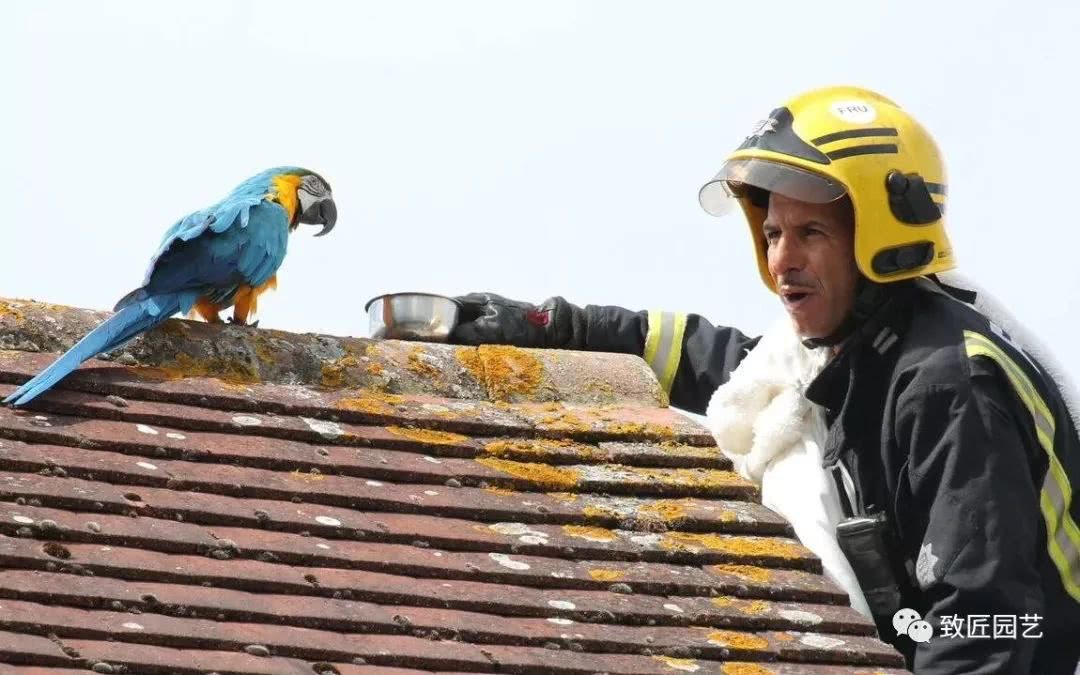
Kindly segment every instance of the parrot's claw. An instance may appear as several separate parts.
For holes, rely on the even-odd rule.
[[[228,320],[229,324],[241,326],[245,327],[258,328],[259,320],[254,321],[249,323],[245,321],[241,321],[231,316]]]

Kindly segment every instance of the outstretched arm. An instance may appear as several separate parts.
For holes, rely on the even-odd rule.
[[[522,347],[558,348],[635,354],[643,357],[654,371],[673,405],[695,413],[704,413],[713,392],[728,379],[732,371],[757,341],[730,327],[714,326],[700,315],[652,311],[634,311],[614,306],[589,305],[583,308],[572,304],[561,297],[553,297],[537,305],[511,300],[489,293],[474,293],[456,299],[462,304],[461,322],[451,338],[459,344],[510,344]]]

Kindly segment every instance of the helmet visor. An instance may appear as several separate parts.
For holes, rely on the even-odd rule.
[[[771,193],[775,192],[799,201],[820,204],[829,203],[844,196],[847,191],[842,184],[822,175],[782,163],[756,158],[740,158],[727,161],[714,178],[703,186],[699,193],[699,201],[705,211],[714,216],[722,216],[729,212],[739,199],[746,196],[748,185]]]

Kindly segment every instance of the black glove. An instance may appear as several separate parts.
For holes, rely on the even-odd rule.
[[[472,293],[454,299],[461,305],[458,325],[450,336],[450,342],[469,345],[490,344],[507,344],[521,347],[584,349],[586,319],[584,310],[571,304],[561,297],[550,298],[539,305],[534,305],[508,299],[492,293]]]

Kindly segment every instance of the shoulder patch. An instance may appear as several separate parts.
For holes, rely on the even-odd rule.
[[[921,546],[915,568],[915,575],[921,589],[925,590],[938,581],[935,567],[940,558],[932,553],[932,543],[928,542]]]

